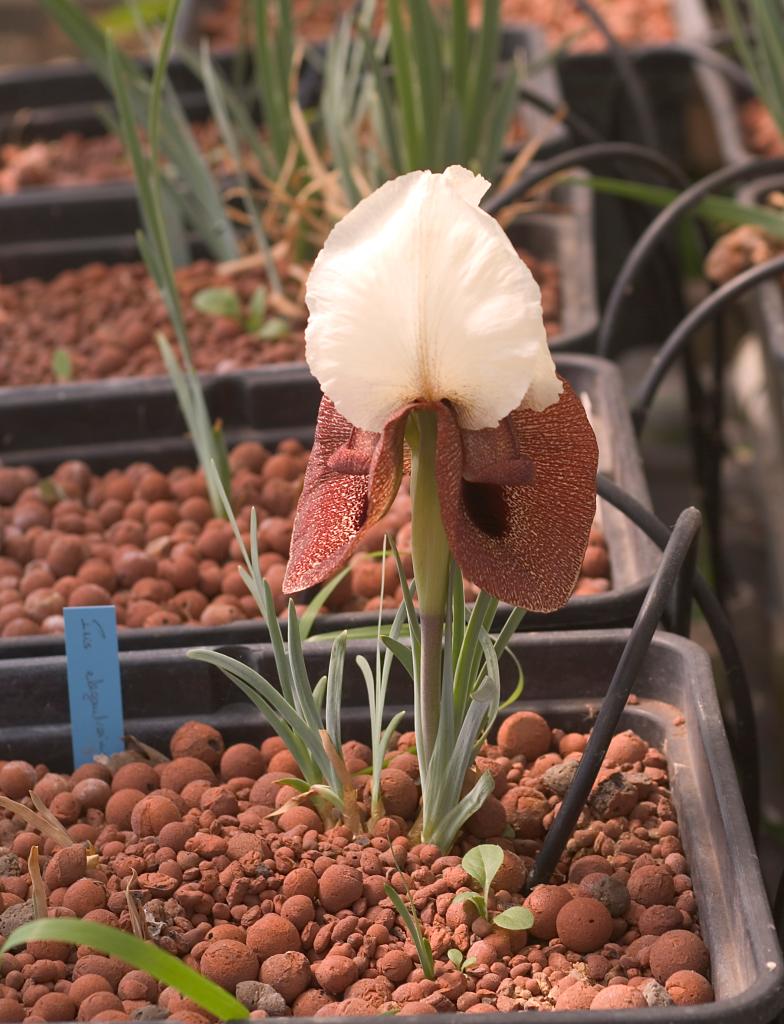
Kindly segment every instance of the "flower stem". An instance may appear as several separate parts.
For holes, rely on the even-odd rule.
[[[437,422],[435,413],[429,410],[420,410],[412,414],[407,436],[412,453],[411,489],[412,503],[412,558],[421,618],[420,706],[414,710],[420,717],[423,750],[418,752],[422,765],[428,765],[434,749],[438,731],[441,691],[443,632],[447,597],[450,552],[442,521],[436,481],[436,456]]]

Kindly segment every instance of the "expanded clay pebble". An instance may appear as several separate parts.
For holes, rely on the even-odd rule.
[[[59,490],[50,504],[49,491],[32,468],[0,468],[0,518],[4,520],[3,553],[0,569],[0,636],[30,636],[63,632],[63,609],[82,604],[115,604],[119,630],[194,625],[217,627],[260,615],[238,572],[241,549],[227,521],[213,518],[203,472],[180,466],[164,474],[148,463],[137,462],[98,476],[84,463],[71,460],[57,467],[51,477]],[[273,453],[257,442],[243,442],[229,456],[235,471],[232,494],[242,536],[247,545],[251,508],[257,508],[260,569],[268,582],[278,614],[287,615],[288,600],[282,591],[294,517],[305,476],[308,453],[298,441],[287,438]],[[391,557],[383,567],[368,555],[387,533],[410,536],[410,502],[406,480],[388,512],[366,537],[367,548],[356,556],[368,568],[364,578],[353,572],[328,598],[325,612],[353,612],[376,609],[382,570],[395,580],[387,589],[386,603],[395,604],[396,570]],[[216,771],[223,751],[212,748],[215,738],[204,723],[186,723],[172,740],[173,760],[195,757]],[[255,747],[247,777],[258,777],[275,755],[262,752],[263,765],[259,768]],[[403,801],[413,799],[411,788],[389,782],[391,803],[400,788]],[[285,751],[273,770],[293,771],[290,755]],[[609,588],[609,580],[582,577],[577,588],[602,582]],[[10,768],[7,783],[23,796],[22,781],[14,785]],[[410,555],[403,546],[402,556],[408,572]],[[368,584],[367,572],[374,576],[375,584]],[[224,770],[233,775],[237,769],[230,765]]]
[[[474,887],[460,857],[478,841],[472,825],[449,853],[407,838],[419,809],[413,733],[393,737],[387,771],[418,799],[389,807],[367,835],[353,836],[345,826],[328,827],[310,803],[291,804],[290,772],[275,769],[289,757],[278,739],[228,745],[212,728],[179,729],[171,743],[172,760],[158,765],[121,758],[112,767],[86,766],[70,777],[31,767],[39,793],[55,806],[66,796],[79,804],[78,820],[70,828],[77,845],[58,848],[47,839],[42,862],[52,911],[128,929],[126,886],[136,873],[136,896],[154,941],[242,1000],[252,1020],[266,1016],[337,1016],[621,1009],[695,1003],[711,999],[707,950],[698,934],[698,909],[666,786],[666,761],[647,746],[644,758],[608,768],[636,795],[629,812],[604,820],[587,807],[550,884],[539,886],[524,899],[535,919],[528,933],[496,928],[469,902],[455,903],[455,895]],[[0,967],[0,1021],[161,1019],[167,1015],[186,1024],[210,1024],[209,1017],[194,1003],[119,961],[67,943],[35,942]],[[564,739],[567,757],[582,747],[575,737],[533,720],[545,751],[506,755],[487,744],[474,767],[494,775],[489,817],[504,852],[490,895],[492,913],[519,904],[532,857],[559,806],[560,795],[543,787],[546,773],[562,764]],[[9,816],[0,857],[0,933],[7,935],[32,913],[25,859],[42,838]],[[388,882],[415,908],[436,955],[436,980],[426,980],[406,927],[385,892]],[[353,772],[361,772],[372,758],[367,745],[347,740],[342,751]],[[454,947],[475,963],[461,974],[445,957]],[[370,811],[366,775],[355,776],[360,812]],[[99,863],[88,868],[86,841],[97,850]],[[669,897],[669,878],[674,901],[646,906],[642,899]]]

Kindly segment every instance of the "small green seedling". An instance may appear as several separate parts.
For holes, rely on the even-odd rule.
[[[509,930],[528,930],[534,922],[534,916],[528,908],[521,906],[512,906],[490,918],[488,907],[490,891],[494,879],[503,864],[504,852],[498,845],[482,844],[471,849],[462,859],[463,868],[481,888],[481,892],[468,891],[457,895],[453,902],[457,904],[468,902],[473,903],[482,918],[499,927]]]
[[[466,972],[476,965],[478,961],[475,957],[470,957],[466,958],[464,954],[457,948],[452,948],[447,951],[447,957],[461,974]]]
[[[212,316],[224,317],[235,321],[248,333],[256,335],[260,340],[275,340],[282,337],[290,331],[290,325],[284,317],[267,317],[268,298],[266,289],[259,284],[244,309],[236,290],[230,286],[209,287],[201,290],[194,295],[193,304],[197,310]]]
[[[72,359],[68,351],[62,347],[58,347],[52,352],[51,367],[54,378],[59,383],[67,382],[73,379],[74,369]]]
[[[407,930],[417,950],[421,967],[426,979],[435,981],[435,963],[432,948],[429,941],[425,935],[412,904],[411,911],[405,904],[400,895],[389,883],[385,883],[384,890],[386,895],[392,902],[397,912],[402,919]]]

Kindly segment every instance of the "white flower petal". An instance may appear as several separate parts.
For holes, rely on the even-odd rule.
[[[306,333],[306,355],[310,368],[341,414],[357,427],[378,432],[391,414],[407,403],[418,400],[451,402],[463,427],[475,430],[494,426],[526,398],[540,409],[557,400],[560,390],[546,340],[539,287],[496,221],[477,207],[490,183],[462,167],[450,167],[442,175],[416,171],[387,183],[353,209],[331,232],[311,272],[306,292],[310,315]]]

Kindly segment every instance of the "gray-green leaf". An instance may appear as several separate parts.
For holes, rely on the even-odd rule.
[[[265,322],[257,332],[259,337],[264,340],[275,340],[282,337],[288,333],[290,329],[290,325],[286,319],[277,317],[272,317]]]
[[[452,948],[447,951],[447,957],[459,971],[464,963],[464,955],[458,948]]]
[[[493,918],[493,925],[509,930],[527,930],[534,924],[534,915],[529,909],[523,906],[515,906],[507,909]]]
[[[254,332],[259,330],[263,325],[267,309],[267,290],[260,284],[254,291],[248,304],[246,311],[246,320],[245,327],[248,332]]]
[[[214,316],[224,316],[237,320],[241,318],[242,311],[239,297],[232,287],[208,287],[197,292],[193,298],[193,305],[199,311]]]

